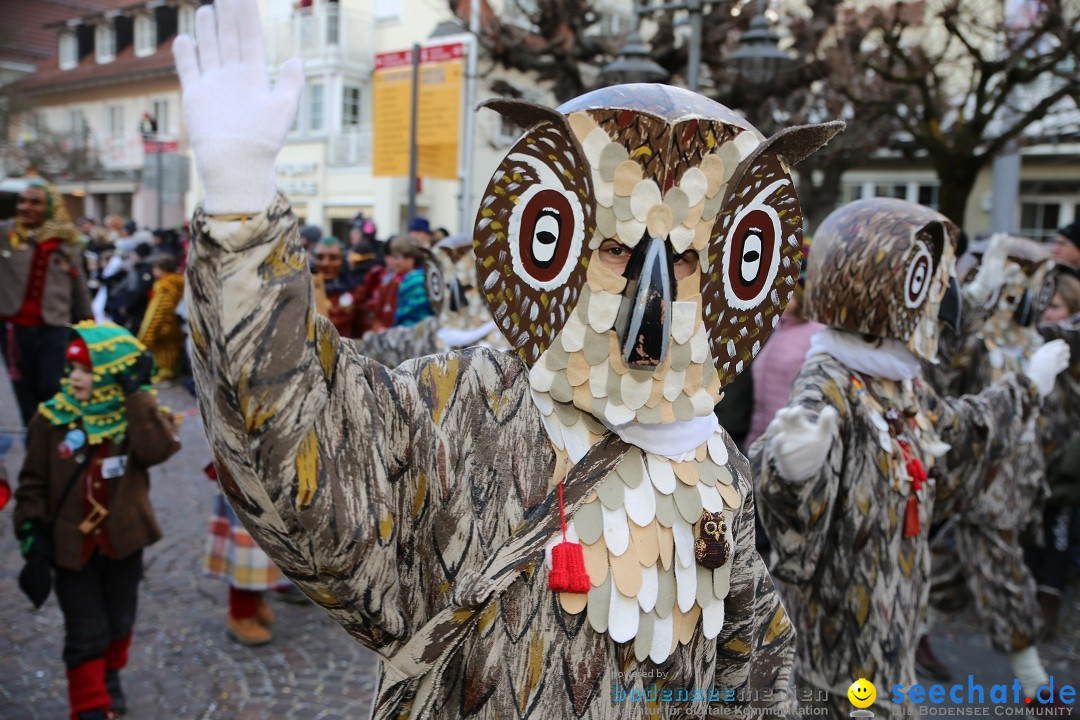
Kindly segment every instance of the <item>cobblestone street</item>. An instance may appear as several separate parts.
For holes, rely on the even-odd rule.
[[[200,471],[210,457],[198,415],[187,417],[180,432],[185,449],[165,465],[152,471],[153,501],[166,538],[146,551],[146,580],[142,589],[130,664],[124,675],[133,720],[196,720],[361,719],[369,717],[376,660],[358,645],[316,607],[275,602],[275,641],[269,646],[250,650],[228,639],[224,632],[227,591],[225,584],[201,576],[201,561],[214,487]],[[62,619],[54,597],[36,614],[16,585],[22,563],[10,530],[11,507],[0,515],[0,720],[59,720],[66,717],[66,686],[61,659]],[[961,682],[971,673],[982,684],[1012,681],[1013,674],[1005,657],[993,652],[971,616],[961,616],[935,630],[935,648]],[[1066,605],[1059,639],[1043,648],[1043,657],[1057,685],[1080,682],[1080,604],[1075,585]],[[4,461],[13,477],[22,462],[21,438],[9,432],[19,423],[8,379],[0,374],[0,443],[13,442]],[[193,410],[194,402],[180,387],[160,391],[160,401],[178,411]]]

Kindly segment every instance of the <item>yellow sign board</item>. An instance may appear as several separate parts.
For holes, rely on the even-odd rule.
[[[457,180],[464,51],[462,43],[421,48],[420,56],[417,124],[418,172],[419,177]],[[373,175],[378,176],[408,176],[412,94],[412,51],[377,54],[374,78],[374,132]]]

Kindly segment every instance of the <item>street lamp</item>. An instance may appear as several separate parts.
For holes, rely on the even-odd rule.
[[[738,46],[729,58],[742,78],[759,86],[769,86],[792,60],[778,45],[779,36],[773,31],[765,14],[765,0],[757,0],[757,13],[751,22],[750,28],[740,37]],[[689,16],[690,36],[688,44],[688,60],[686,82],[688,89],[697,92],[699,88],[702,46],[704,7],[728,0],[680,0],[651,5],[646,1],[634,3],[634,11],[639,23],[642,15],[659,11],[687,10]],[[611,69],[629,55],[633,60],[647,59],[653,67],[663,72],[659,65],[652,61],[647,47],[636,29],[628,38],[619,58],[601,71],[601,77],[607,80]]]
[[[667,71],[652,59],[648,45],[643,41],[636,27],[628,37],[617,58],[602,68],[600,75],[605,84],[611,84],[665,82],[669,77]]]
[[[773,30],[764,10],[764,0],[758,0],[757,14],[752,18],[749,29],[740,36],[737,48],[727,59],[741,79],[751,86],[760,88],[770,86],[776,79],[794,60],[779,47],[779,35]]]

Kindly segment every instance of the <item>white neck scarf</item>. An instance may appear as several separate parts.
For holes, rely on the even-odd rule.
[[[642,424],[634,421],[621,425],[611,425],[601,420],[606,427],[626,442],[648,452],[681,461],[685,455],[694,451],[703,444],[715,433],[719,426],[718,418],[712,413],[705,416],[697,417],[688,420],[662,424]]]
[[[868,341],[853,333],[832,328],[825,328],[812,337],[806,358],[821,354],[830,355],[848,367],[865,375],[897,381],[911,380],[921,374],[921,366],[919,359],[901,342],[891,339]]]

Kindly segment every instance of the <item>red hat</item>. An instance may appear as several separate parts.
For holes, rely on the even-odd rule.
[[[79,363],[87,367],[92,369],[93,365],[88,348],[85,342],[81,337],[76,337],[68,346],[65,354],[66,358],[69,363]]]

